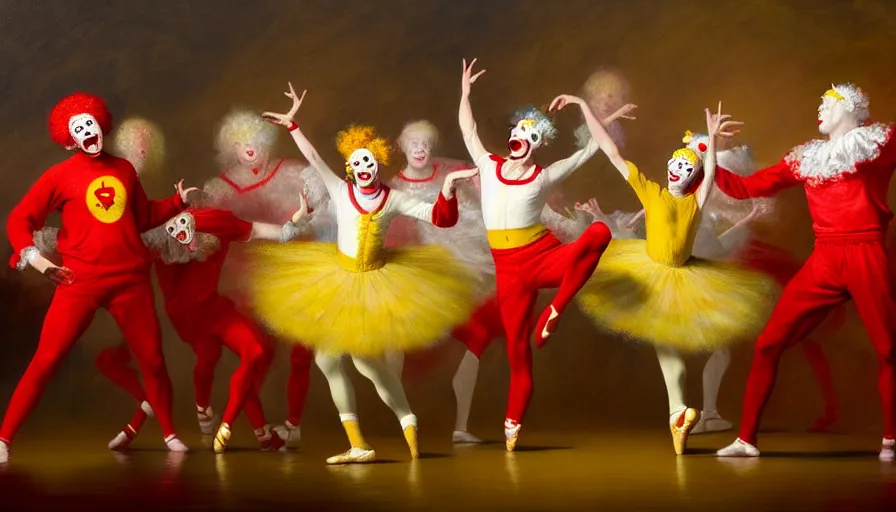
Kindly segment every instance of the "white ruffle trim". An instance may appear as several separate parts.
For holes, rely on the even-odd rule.
[[[17,263],[16,268],[20,271],[25,270],[40,253],[37,247],[33,246],[30,246],[25,248],[20,251],[20,258]]]
[[[813,140],[795,148],[784,158],[797,177],[804,181],[810,186],[818,186],[828,182],[840,180],[845,176],[856,173],[858,164],[876,159],[880,153],[881,147],[889,142],[892,126],[877,123],[872,125],[855,128],[836,140]]]

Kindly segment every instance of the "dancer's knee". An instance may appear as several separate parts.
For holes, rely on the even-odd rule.
[[[601,222],[595,222],[588,227],[582,236],[583,241],[586,245],[588,250],[601,252],[606,249],[612,239],[612,235],[607,225]]]

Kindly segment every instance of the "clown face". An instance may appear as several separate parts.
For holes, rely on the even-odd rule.
[[[539,147],[543,144],[543,134],[534,128],[535,124],[532,120],[523,119],[512,128],[508,142],[508,148],[510,151],[509,159],[518,160],[525,160]]]
[[[697,163],[683,155],[674,155],[667,163],[668,180],[668,188],[673,195],[682,196],[688,188],[702,166],[697,159]]]
[[[349,158],[349,165],[353,172],[355,183],[362,188],[369,188],[377,181],[378,175],[378,163],[372,153],[368,149],[361,148],[352,152]]]
[[[832,95],[826,94],[822,99],[822,101],[818,108],[818,128],[820,133],[824,135],[829,135],[848,118],[844,102]]]
[[[234,148],[238,161],[243,165],[251,169],[257,168],[263,165],[267,159],[269,150],[270,149],[255,141],[247,143],[242,143],[238,142],[234,144]]]
[[[184,212],[168,221],[165,228],[169,236],[173,238],[180,243],[184,245],[188,245],[195,239],[195,218],[188,212]]]
[[[91,157],[95,157],[101,154],[103,146],[103,133],[98,122],[93,115],[83,113],[71,117],[68,124],[70,134],[75,143],[75,145]]]
[[[404,149],[408,164],[412,168],[418,170],[423,170],[430,164],[432,153],[432,141],[421,134],[411,133],[408,138]]]

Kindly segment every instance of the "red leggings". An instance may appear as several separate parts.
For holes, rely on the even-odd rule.
[[[593,223],[574,243],[562,244],[550,233],[523,247],[492,251],[496,267],[498,305],[506,334],[507,353],[511,374],[506,419],[513,423],[522,423],[533,391],[531,340],[533,311],[539,289],[559,288],[551,303],[557,312],[561,313],[591,276],[611,239],[610,231],[604,223]]]
[[[465,345],[467,350],[479,358],[492,341],[505,335],[501,315],[499,303],[496,294],[492,294],[489,298],[482,302],[473,313],[468,321],[464,324],[455,328],[452,332],[452,337]]]
[[[155,311],[152,288],[147,274],[122,287],[121,279],[76,281],[73,285],[58,285],[46,315],[37,350],[11,398],[0,432],[0,440],[10,443],[22,424],[37,404],[44,389],[64,357],[90,324],[98,308],[106,308],[119,326],[147,384],[145,398],[156,412],[165,438],[175,433],[172,417],[172,389],[163,356],[159,323]]]
[[[779,360],[785,349],[802,340],[821,322],[830,311],[852,297],[878,356],[878,386],[884,414],[885,438],[896,438],[896,410],[894,406],[896,387],[894,328],[896,309],[887,257],[882,241],[862,241],[850,243],[833,243],[818,239],[815,249],[803,267],[786,286],[767,326],[757,341],[753,363],[748,381],[739,438],[755,445],[761,415],[774,386]]]
[[[291,425],[296,426],[301,425],[305,405],[309,388],[310,371],[314,357],[313,352],[308,348],[302,345],[294,345],[291,350],[290,357],[290,370],[287,383],[287,394],[288,410],[287,419]]]
[[[196,328],[182,332],[198,359],[193,371],[194,390],[197,405],[204,408],[209,406],[215,368],[221,356],[224,345],[240,357],[240,365],[231,377],[229,399],[222,418],[222,422],[232,425],[241,410],[245,410],[248,419],[254,429],[264,427],[266,420],[258,393],[272,361],[272,351],[263,335],[251,320],[237,312],[229,301],[219,298],[213,306],[201,307],[203,322],[211,327],[205,336],[196,336]],[[127,366],[131,358],[124,346],[103,350],[95,362],[101,373],[130,394],[138,401],[142,402],[143,391],[135,372]],[[139,407],[130,425],[137,431],[146,417]]]

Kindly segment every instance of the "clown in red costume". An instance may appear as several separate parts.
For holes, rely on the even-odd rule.
[[[224,346],[240,356],[240,365],[230,380],[230,397],[214,439],[214,451],[224,453],[232,434],[231,426],[243,407],[263,451],[279,450],[286,442],[272,432],[266,421],[258,394],[273,356],[273,348],[255,323],[237,311],[234,302],[218,293],[218,282],[230,244],[255,239],[281,239],[280,226],[242,221],[226,210],[191,208],[168,221],[166,225],[145,233],[142,240],[159,258],[155,269],[164,298],[168,316],[181,339],[190,345],[197,356],[194,384],[198,402],[209,402],[212,376]],[[123,365],[105,365],[105,374],[140,402],[144,401],[144,394],[134,372],[128,371],[125,360]],[[130,423],[109,443],[109,449],[125,450],[135,437],[146,418],[145,407],[140,407]],[[121,347],[104,352],[107,361],[120,361],[114,355],[127,347]],[[293,219],[296,223],[308,211],[302,208]],[[211,374],[208,379],[204,378],[205,373]]]
[[[208,206],[232,211],[236,216],[247,221],[282,225],[304,206],[302,198],[307,198],[308,211],[314,212],[291,227],[293,237],[310,238],[325,241],[335,241],[335,219],[329,212],[329,199],[325,185],[317,173],[305,164],[294,159],[276,157],[273,152],[278,134],[276,127],[264,121],[259,114],[246,110],[231,111],[221,122],[216,141],[218,159],[225,169],[218,176],[207,181],[203,189]],[[313,353],[303,345],[291,345],[289,372],[287,383],[288,419],[272,428],[290,447],[297,447],[300,442],[300,427],[308,390]],[[197,412],[200,426],[205,433],[213,433],[218,419],[208,402],[216,360],[210,361],[204,373],[195,375],[197,389],[208,389],[209,393],[197,394]],[[228,275],[239,275],[239,266],[227,262],[224,267],[224,281],[228,281]],[[223,293],[234,296],[225,286]]]
[[[0,430],[0,463],[8,460],[10,443],[23,422],[36,405],[45,386],[63,358],[89,325],[97,309],[106,308],[119,325],[146,381],[148,402],[157,414],[167,446],[171,451],[186,451],[187,447],[177,438],[171,415],[172,391],[162,352],[160,329],[154,306],[149,271],[151,256],[140,240],[140,233],[163,223],[184,209],[186,195],[194,189],[184,189],[181,181],[176,185],[177,193],[165,201],[148,201],[131,163],[103,152],[103,137],[111,131],[112,117],[101,97],[77,93],[62,99],[50,113],[49,128],[53,141],[77,153],[46,171],[9,215],[6,231],[15,252],[10,263],[19,270],[31,266],[59,284],[46,315],[37,351],[12,396]],[[48,215],[57,209],[61,214],[62,227],[57,238],[62,266],[57,266],[42,256],[33,244],[33,233],[42,228]]]
[[[802,339],[823,320],[830,310],[852,298],[866,327],[879,359],[878,384],[884,415],[884,434],[880,456],[882,461],[893,461],[896,442],[896,410],[894,406],[896,387],[894,332],[896,317],[892,277],[885,245],[885,233],[892,214],[887,205],[887,191],[896,163],[896,145],[891,124],[864,124],[869,115],[869,97],[853,84],[840,84],[825,92],[818,110],[819,131],[828,139],[813,140],[795,148],[780,163],[743,178],[720,168],[716,179],[720,189],[733,198],[766,197],[801,184],[805,189],[816,238],[815,248],[807,261],[786,286],[766,328],[757,340],[754,359],[746,390],[741,428],[736,441],[716,454],[723,457],[758,457],[757,433],[762,411],[774,386],[778,362],[784,350]]]
[[[562,244],[540,221],[550,188],[563,180],[597,152],[598,146],[593,140],[571,156],[544,168],[535,163],[534,151],[554,137],[556,130],[544,114],[532,108],[522,113],[511,131],[508,143],[510,154],[505,158],[489,153],[480,141],[469,98],[472,84],[484,71],[473,74],[474,59],[469,66],[463,61],[462,92],[459,110],[459,123],[468,152],[478,168],[480,178],[482,214],[496,268],[497,304],[506,334],[511,377],[507,412],[504,426],[507,451],[515,450],[522,423],[532,394],[532,355],[530,341],[534,305],[540,289],[559,288],[534,327],[539,347],[555,332],[560,316],[579,290],[590,278],[611,238],[609,228],[603,223],[592,223],[574,243]]]

